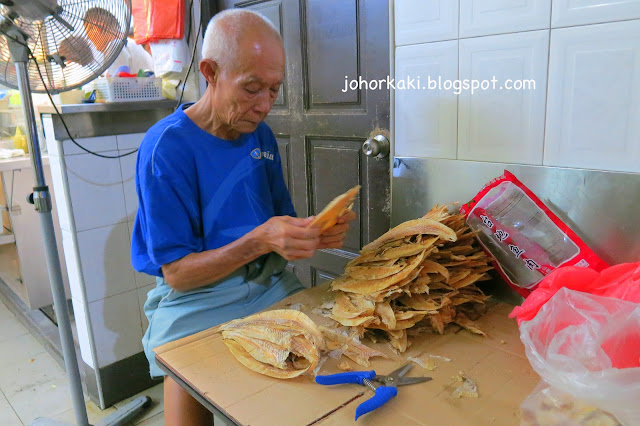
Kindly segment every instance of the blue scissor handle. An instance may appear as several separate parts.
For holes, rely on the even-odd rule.
[[[356,409],[355,416],[355,421],[362,415],[372,411],[378,408],[383,405],[391,399],[397,395],[397,388],[388,386],[381,386],[376,389],[374,396],[360,404]]]
[[[316,383],[323,385],[330,385],[351,383],[363,385],[363,379],[367,379],[372,380],[376,375],[375,371],[371,370],[372,371],[359,371],[340,373],[329,375],[320,375],[315,377]]]

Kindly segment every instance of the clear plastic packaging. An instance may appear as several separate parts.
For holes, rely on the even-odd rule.
[[[503,175],[489,182],[470,202],[463,205],[459,211],[464,214],[471,229],[477,232],[478,238],[485,249],[496,261],[497,270],[510,285],[525,297],[547,275],[560,266],[571,265],[582,267],[589,267],[597,271],[609,266],[593,252],[573,231],[545,206],[540,199],[512,174],[505,170]]]
[[[542,399],[568,393],[573,399],[572,404],[582,404],[586,407],[595,407],[612,415],[623,425],[640,425],[640,303],[609,297],[599,296],[565,288],[561,288],[545,303],[532,320],[522,322],[520,326],[521,339],[524,344],[527,356],[533,368],[545,382],[522,405],[524,419],[534,415],[551,402]],[[574,411],[575,407],[567,410],[555,410],[557,415],[553,422],[547,418],[547,424],[601,424],[597,423],[565,422],[564,416]],[[552,390],[544,390],[548,386]]]

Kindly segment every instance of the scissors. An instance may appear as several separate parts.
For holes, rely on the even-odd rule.
[[[329,385],[353,383],[363,385],[368,387],[374,391],[375,395],[362,403],[357,407],[355,415],[356,420],[362,415],[372,411],[383,405],[397,395],[397,386],[407,385],[420,383],[428,381],[432,379],[431,377],[404,377],[407,372],[413,367],[412,363],[408,363],[395,370],[388,375],[377,375],[375,371],[360,371],[340,373],[331,375],[324,375],[316,376],[316,383],[323,385]],[[373,382],[377,382],[381,385],[376,386]]]

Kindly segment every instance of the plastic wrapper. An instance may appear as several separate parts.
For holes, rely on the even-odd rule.
[[[572,265],[591,268],[598,271],[608,267],[572,230],[544,205],[541,200],[511,173],[505,170],[503,175],[489,182],[471,201],[460,208],[472,230],[478,232],[478,239],[488,253],[494,258],[498,271],[509,285],[526,298],[533,289],[547,275],[559,267]]]
[[[149,43],[154,64],[154,71],[156,76],[163,77],[175,73],[181,73],[184,67],[188,66],[189,58],[189,50],[185,39],[171,39],[167,40],[160,40]]]
[[[533,392],[526,398],[521,407],[521,426],[575,425],[586,426],[616,426],[620,424],[614,416],[596,407],[575,399],[574,397],[567,393],[559,391],[541,381]]]
[[[533,392],[522,405],[524,419],[548,416],[554,410],[558,411],[556,418],[546,419],[544,424],[601,424],[587,422],[588,416],[564,421],[566,416],[572,417],[582,404],[590,410],[594,407],[612,415],[623,425],[640,425],[640,304],[636,302],[590,294],[562,287],[541,307],[533,319],[521,323],[520,332],[527,356],[533,368],[547,384]],[[571,395],[572,408],[547,410],[549,402],[539,400],[559,393]],[[538,395],[545,387],[551,387],[544,395]],[[618,280],[618,286],[627,287]]]
[[[184,0],[131,0],[133,21],[134,37],[137,44],[144,44],[153,41],[168,39],[183,39],[184,31],[185,3]]]
[[[564,267],[557,270],[545,278],[524,302],[513,310],[509,317],[516,317],[519,324],[534,318],[542,306],[561,288],[576,290],[596,295],[610,297],[637,303],[640,303],[640,262],[615,265],[599,272],[587,268],[571,267]]]

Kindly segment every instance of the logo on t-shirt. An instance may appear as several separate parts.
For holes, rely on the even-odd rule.
[[[255,148],[255,149],[251,151],[250,155],[255,159],[266,158],[264,159],[272,160],[274,159],[273,154],[268,151],[264,152],[261,152],[260,148]]]

